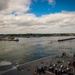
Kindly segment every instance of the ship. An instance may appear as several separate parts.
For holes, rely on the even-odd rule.
[[[75,75],[75,54],[72,56],[68,56],[64,51],[60,57],[60,55],[52,57],[50,56],[38,59],[27,63],[21,64],[14,66],[13,66],[11,62],[7,61],[1,61],[0,64],[0,75]]]
[[[14,37],[2,37],[1,36],[0,41],[19,41],[19,39]]]

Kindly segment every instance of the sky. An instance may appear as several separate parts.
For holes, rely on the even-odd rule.
[[[0,0],[0,34],[18,34],[33,33],[75,33],[75,0]]]

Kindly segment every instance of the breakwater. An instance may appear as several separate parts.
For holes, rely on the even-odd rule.
[[[58,42],[66,41],[75,39],[75,38],[68,38],[64,39],[59,39]]]

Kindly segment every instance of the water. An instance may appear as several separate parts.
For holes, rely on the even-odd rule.
[[[21,64],[34,60],[44,57],[58,55],[60,54],[61,55],[63,51],[67,52],[67,54],[71,55],[75,53],[75,40],[70,40],[62,42],[58,42],[57,40],[63,38],[68,38],[66,37],[43,37],[39,38],[35,37],[37,38],[18,38],[21,40],[19,42],[13,41],[0,41],[0,61],[6,61],[4,60],[12,62],[14,65]]]

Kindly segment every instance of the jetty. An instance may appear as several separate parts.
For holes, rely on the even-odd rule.
[[[58,42],[66,41],[75,39],[75,38],[68,38],[64,39],[59,39]]]

